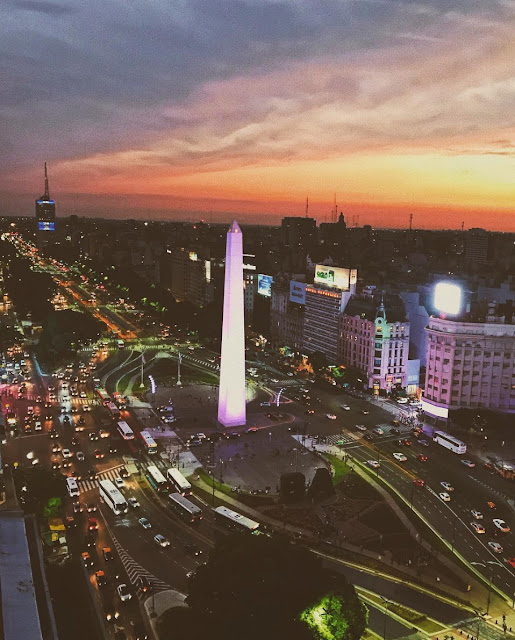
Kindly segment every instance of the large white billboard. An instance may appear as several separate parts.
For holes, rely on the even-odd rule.
[[[306,304],[306,283],[292,280],[290,283],[290,301],[294,303],[301,304]]]
[[[315,268],[314,284],[321,284],[341,290],[349,290],[350,280],[350,270],[342,268],[317,264]]]

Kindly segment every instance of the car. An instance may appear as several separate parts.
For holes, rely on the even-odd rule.
[[[76,424],[81,426],[85,425],[85,418],[82,416],[80,416]]]
[[[125,482],[121,477],[117,476],[114,480],[114,484],[115,484],[117,488],[125,488]]]
[[[404,397],[401,397],[397,398],[396,402],[400,404],[407,404],[408,402],[408,398]]]
[[[144,593],[145,593],[150,590],[151,586],[151,585],[148,579],[145,575],[140,575],[137,580],[137,585],[140,590]]]
[[[496,510],[496,504],[492,501],[488,501],[487,504],[488,508],[493,511],[494,510]]]
[[[81,513],[82,511],[82,507],[80,503],[80,502],[77,501],[73,503],[72,506],[73,513]]]
[[[89,530],[85,537],[85,543],[88,548],[94,548],[96,544],[96,538],[94,532],[89,532]]]
[[[67,529],[72,529],[77,528],[77,522],[73,516],[66,516],[66,520],[65,525]]]
[[[89,412],[90,410],[90,409],[89,405],[85,404],[82,408],[84,412]]]
[[[342,409],[346,411],[350,411],[350,409],[351,409],[349,405],[345,404],[342,404],[340,405],[341,409]]]
[[[80,395],[80,398],[87,398],[87,395],[85,391],[81,391],[79,395]]]
[[[262,407],[270,407],[271,405],[271,403],[269,402],[261,402],[260,405]]]
[[[70,422],[70,417],[67,415],[66,414],[63,418],[63,424],[69,424]]]
[[[88,469],[87,472],[89,478],[92,479],[96,479],[97,475],[96,471],[93,469]]]
[[[85,551],[86,552],[82,552],[81,556],[83,562],[86,567],[92,567],[93,565],[93,560],[90,555],[89,552]]]
[[[469,460],[461,460],[461,463],[470,468],[474,468],[475,467],[475,463]]]
[[[184,547],[185,552],[192,556],[198,557],[202,554],[202,550],[195,546],[191,544],[186,544]]]
[[[134,497],[129,497],[127,501],[129,505],[133,508],[138,508],[141,506],[138,500]]]
[[[107,584],[107,580],[104,571],[100,570],[95,572],[95,576],[96,582],[98,587],[106,586]]]
[[[96,519],[94,518],[89,518],[88,521],[88,527],[90,531],[94,531],[98,530],[98,523]]]
[[[384,435],[384,429],[381,428],[381,427],[377,427],[373,429],[374,433],[376,433],[378,435]]]
[[[476,520],[484,519],[483,518],[483,514],[480,512],[476,510],[471,510],[471,513]]]
[[[509,533],[511,529],[510,528],[509,526],[504,520],[500,519],[493,519],[493,523],[501,532],[505,533]]]
[[[102,550],[102,554],[104,559],[106,562],[114,560],[114,557],[112,551],[110,547],[104,547]]]
[[[74,407],[71,408],[71,413],[73,414],[77,414],[79,412],[78,408],[74,406]]]
[[[514,568],[515,568],[515,557],[511,558],[508,558],[507,561],[510,566]]]
[[[400,429],[396,428],[398,427],[394,427],[390,429],[390,433],[394,435],[400,435]]]
[[[372,434],[368,433],[367,432],[364,436],[364,439],[368,441],[373,441],[374,438]]]
[[[159,546],[164,547],[166,547],[170,545],[170,541],[164,536],[161,534],[157,534],[154,536],[154,540]]]
[[[368,410],[363,410],[360,412],[364,415],[369,415],[370,411]]]
[[[69,459],[64,459],[62,463],[62,468],[66,468],[65,469],[70,467],[72,463],[71,462]]]
[[[63,449],[62,450],[62,454],[63,458],[68,458],[72,457],[72,453],[70,450],[70,449],[65,448]]]
[[[122,602],[130,600],[132,597],[132,595],[127,585],[128,584],[123,583],[117,586],[117,592],[120,599]]]
[[[110,608],[106,608],[105,611],[106,621],[109,622],[113,622],[118,619],[120,615],[118,611],[116,609]]]
[[[91,442],[92,441],[97,441],[99,438],[99,434],[93,431],[89,433],[88,436]]]
[[[325,415],[327,416],[326,417],[331,420],[336,420],[337,418],[338,417],[334,414],[329,413]]]
[[[422,439],[418,440],[419,444],[425,447],[429,447],[430,443],[426,440],[425,439]]]
[[[309,415],[313,415],[315,412],[315,410],[310,408],[305,411],[305,414]]]
[[[132,632],[135,640],[148,640],[148,634],[143,623],[140,621],[135,621],[132,626]]]
[[[108,448],[108,452],[111,454],[113,454],[117,453],[117,447],[112,444],[110,444]]]
[[[255,427],[251,427],[246,430],[246,433],[251,434],[256,433],[260,430],[259,429]]]
[[[110,436],[110,432],[105,429],[102,429],[99,431],[99,435],[101,439],[109,438]]]
[[[193,577],[195,575],[196,571],[197,570],[192,570],[188,572],[187,571],[186,577],[189,579]]]
[[[71,444],[74,446],[79,446],[80,443],[78,438],[74,436],[71,440]],[[78,455],[77,453],[76,456]],[[82,453],[81,451],[80,453]]]
[[[138,519],[139,524],[145,529],[150,529],[152,525],[151,524],[147,518],[143,517],[142,517]]]
[[[503,548],[501,544],[495,541],[490,541],[489,540],[488,545],[493,551],[497,553],[501,553],[503,552]]]
[[[445,502],[450,502],[451,499],[449,494],[445,492],[443,492],[438,494],[441,499]]]
[[[101,450],[97,449],[94,451],[94,455],[96,459],[102,459],[104,456],[103,452]]]
[[[130,475],[128,471],[125,467],[121,467],[119,470],[119,476],[124,479],[129,478]]]
[[[88,503],[86,508],[89,513],[98,511],[97,510],[97,508],[96,504],[92,503]]]
[[[403,454],[399,452],[396,452],[392,454],[395,459],[400,462],[404,462],[407,461],[407,457]]]
[[[380,467],[380,463],[378,461],[374,460],[367,460],[368,467],[369,466],[373,468],[378,468]]]
[[[413,480],[413,484],[419,487],[424,487],[425,485],[425,480],[418,478],[417,478]]]
[[[361,424],[357,424],[356,427],[356,429],[363,432],[367,431],[367,427],[365,425]]]
[[[85,460],[85,456],[83,452],[82,451],[78,451],[76,454],[76,460],[80,462],[81,462]]]
[[[61,467],[61,465],[59,461],[57,460],[52,460],[51,468],[54,470],[60,469]]]
[[[483,526],[477,522],[471,522],[470,525],[474,530],[477,534],[484,534],[485,532],[485,530]]]
[[[449,482],[443,481],[439,484],[447,491],[454,491],[454,489]]]
[[[427,462],[428,458],[426,455],[422,454],[418,454],[417,456],[417,460],[421,462]]]

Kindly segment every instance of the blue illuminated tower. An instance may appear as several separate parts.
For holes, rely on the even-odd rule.
[[[46,161],[44,166],[45,180],[45,190],[44,195],[37,199],[35,204],[36,220],[37,225],[36,230],[36,235],[37,245],[41,248],[53,240],[53,232],[55,232],[56,207],[55,202],[49,195],[49,185]]]

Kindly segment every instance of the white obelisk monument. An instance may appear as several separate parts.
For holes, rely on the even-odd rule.
[[[225,427],[246,425],[245,355],[244,310],[243,259],[243,249],[242,232],[235,219],[227,232],[226,249],[223,314],[218,415],[218,422]]]

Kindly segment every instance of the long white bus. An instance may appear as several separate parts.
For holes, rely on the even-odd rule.
[[[171,493],[169,496],[169,506],[179,514],[184,519],[189,522],[194,523],[200,521],[202,518],[202,510],[196,505],[179,493]]]
[[[146,472],[146,476],[148,480],[151,485],[157,492],[164,493],[168,492],[168,484],[166,479],[157,466],[153,465],[149,465]]]
[[[157,453],[157,444],[148,431],[141,431],[140,436],[143,443],[144,447],[148,454],[153,454]]]
[[[444,432],[440,431],[436,431],[433,435],[433,441],[458,454],[465,454],[467,449],[466,444],[454,437]]]
[[[99,483],[99,491],[100,495],[104,501],[117,516],[128,512],[128,505],[126,499],[116,487],[110,479],[102,479]]]
[[[117,429],[121,436],[124,440],[133,440],[135,436],[133,431],[125,421],[119,421],[117,424]]]
[[[178,469],[172,468],[167,469],[167,478],[170,484],[170,488],[176,491],[184,496],[190,495],[192,491],[192,486]]]
[[[220,521],[228,527],[234,529],[241,531],[246,531],[252,533],[257,533],[259,528],[259,523],[236,512],[223,506],[220,506],[213,509],[216,519]]]
[[[70,497],[78,497],[79,495],[79,488],[77,482],[77,480],[73,477],[67,477],[66,481],[68,493],[69,493]]]

